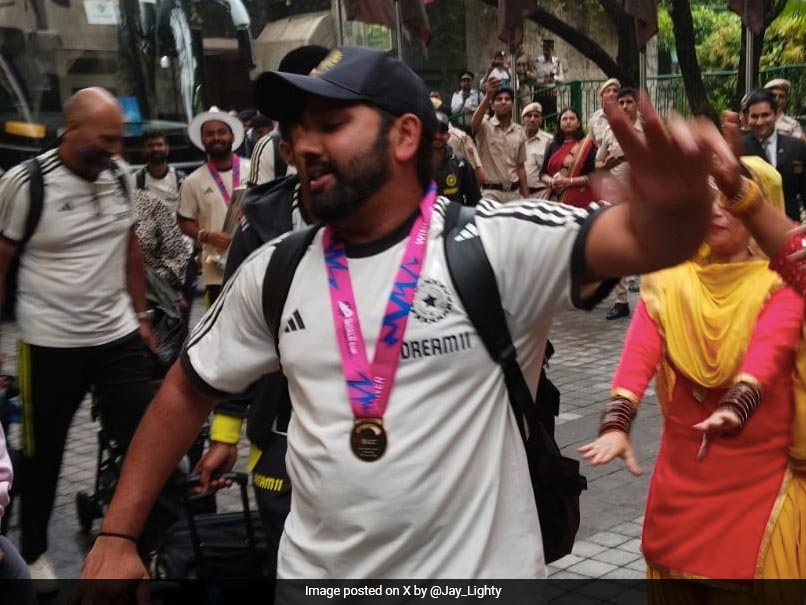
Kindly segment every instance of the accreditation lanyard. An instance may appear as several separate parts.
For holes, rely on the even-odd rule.
[[[344,242],[336,237],[330,225],[324,230],[323,243],[332,312],[350,404],[355,418],[383,418],[387,407],[399,361],[406,326],[426,254],[429,228],[437,191],[432,183],[420,204],[420,211],[410,231],[405,252],[399,267],[385,312],[372,364],[368,360],[350,276]]]
[[[209,171],[221,194],[226,205],[229,206],[231,198],[231,194],[227,189],[222,179],[218,170],[211,160],[207,165]],[[240,181],[240,162],[238,156],[233,153],[232,160],[232,191],[239,187]]]

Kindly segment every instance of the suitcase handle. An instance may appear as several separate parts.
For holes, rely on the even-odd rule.
[[[205,572],[205,561],[202,551],[195,517],[189,508],[190,502],[205,496],[208,492],[204,494],[192,494],[192,488],[199,485],[200,479],[199,474],[193,474],[183,477],[181,482],[186,488],[184,492],[185,502],[188,509],[188,526],[192,539],[194,552],[200,571]],[[247,490],[249,476],[244,472],[231,472],[224,473],[214,473],[211,478],[232,480],[238,484],[242,503],[248,544],[254,556],[256,549],[255,531],[252,522]],[[260,571],[256,566],[255,571],[258,576]]]
[[[237,483],[242,486],[248,485],[248,477],[247,473],[230,471],[225,473],[213,473],[210,479],[223,479],[230,480]],[[181,481],[182,485],[188,489],[192,489],[200,484],[200,476],[196,473],[182,477]]]

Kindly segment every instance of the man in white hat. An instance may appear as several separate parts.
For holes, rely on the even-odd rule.
[[[615,101],[621,85],[619,80],[615,78],[610,78],[599,87],[598,92],[601,103],[601,107],[590,116],[588,124],[588,135],[597,147],[601,147],[604,135],[609,128],[609,124],[603,108],[608,101]]]
[[[776,78],[766,83],[764,87],[770,90],[776,100],[778,106],[779,116],[776,122],[776,130],[781,134],[798,138],[806,141],[801,125],[797,120],[785,114],[791,89],[791,84],[788,80],[781,78]]]
[[[188,128],[189,137],[196,146],[206,152],[208,161],[185,179],[180,190],[179,225],[183,232],[202,246],[202,282],[204,286],[207,304],[211,304],[219,294],[223,279],[224,257],[230,243],[230,234],[223,231],[228,208],[234,191],[245,184],[249,173],[250,161],[239,157],[233,152],[243,143],[244,129],[239,119],[213,107],[208,111],[195,116]]]
[[[544,197],[546,190],[546,185],[540,181],[540,173],[545,157],[546,151],[553,138],[550,134],[541,129],[542,123],[542,105],[536,101],[526,105],[521,112],[522,124],[525,130],[526,140],[526,158],[524,166],[526,171],[528,188],[530,197]]]

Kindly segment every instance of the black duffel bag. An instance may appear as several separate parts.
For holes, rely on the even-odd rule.
[[[579,461],[563,456],[553,437],[553,430],[547,429],[537,406],[552,406],[542,415],[553,420],[554,405],[547,401],[534,401],[517,360],[517,352],[511,337],[502,306],[495,276],[479,237],[458,237],[464,228],[474,220],[474,209],[451,204],[446,210],[444,239],[447,264],[455,288],[468,315],[492,359],[502,368],[509,397],[525,447],[541,530],[545,560],[548,564],[570,553],[580,524],[580,494],[587,486],[586,478],[579,473]]]

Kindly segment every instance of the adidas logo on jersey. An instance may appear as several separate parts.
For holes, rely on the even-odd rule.
[[[283,333],[288,333],[306,329],[306,327],[298,310],[295,310],[287,322]]]
[[[70,203],[69,202],[65,202],[58,210],[59,212],[63,212],[72,211],[72,207]]]
[[[208,187],[203,191],[203,195],[210,195],[214,193],[215,192],[213,188],[212,187]]]
[[[473,223],[469,223],[454,237],[455,241],[459,242],[479,237],[479,234],[476,225]]]

